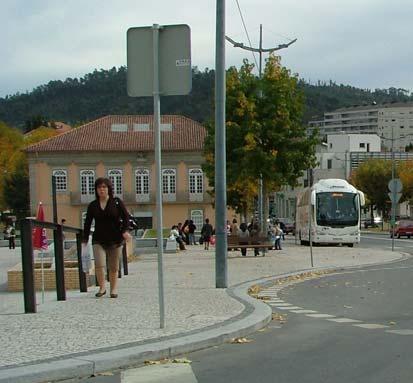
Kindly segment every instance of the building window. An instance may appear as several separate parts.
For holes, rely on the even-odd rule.
[[[80,172],[81,190],[81,195],[94,195],[94,191],[95,173],[93,170],[83,170]]]
[[[204,218],[203,217],[203,211],[201,210],[191,210],[191,219],[196,227],[196,231],[200,231],[203,225]]]
[[[55,178],[56,186],[56,191],[59,192],[65,192],[67,189],[67,171],[65,170],[54,170],[53,173],[52,173]]]
[[[201,169],[190,169],[189,172],[189,192],[192,193],[197,193],[202,194],[203,192],[203,173]]]
[[[115,196],[122,197],[122,170],[118,169],[113,169],[108,171],[108,177],[111,182],[113,186],[113,191]]]
[[[137,202],[148,202],[149,200],[149,170],[144,168],[136,169],[135,176],[136,198]]]
[[[328,159],[327,162],[327,169],[332,169],[332,159]]]
[[[361,148],[365,148],[365,143],[360,143],[359,146]]]
[[[333,146],[332,143],[329,144],[330,150]]]
[[[136,194],[149,194],[149,170],[147,169],[137,169],[135,174],[136,178]]]
[[[162,174],[162,188],[163,194],[175,194],[176,192],[176,170],[174,169],[163,169]]]

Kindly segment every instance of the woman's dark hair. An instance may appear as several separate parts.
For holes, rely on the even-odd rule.
[[[96,199],[99,199],[99,197],[97,192],[97,188],[101,185],[103,184],[107,186],[108,190],[108,193],[109,197],[113,198],[113,187],[111,181],[107,178],[101,177],[97,179],[96,179],[94,187],[95,187],[95,193]]]

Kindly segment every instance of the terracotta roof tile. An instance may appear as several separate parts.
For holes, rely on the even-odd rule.
[[[107,151],[114,152],[154,151],[153,115],[109,115],[96,120],[57,136],[53,137],[32,145],[25,150],[29,153],[40,152],[103,152]],[[162,147],[162,151],[196,151],[203,150],[203,145],[206,134],[206,129],[199,123],[186,117],[175,115],[165,115],[161,117],[161,124],[172,124],[172,131],[161,131]],[[128,124],[128,132],[117,132],[111,131],[112,124]],[[149,131],[133,131],[133,124],[149,124],[150,128]]]

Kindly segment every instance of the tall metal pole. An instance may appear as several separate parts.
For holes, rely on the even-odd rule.
[[[227,288],[227,247],[226,218],[226,143],[225,120],[225,36],[225,0],[217,0],[216,5],[216,63],[215,86],[215,125],[216,129],[215,136],[215,220],[216,245],[215,252],[216,264],[216,288]]]
[[[162,182],[161,159],[161,143],[160,120],[160,101],[159,78],[159,34],[160,26],[157,24],[153,24],[153,62],[154,66],[153,71],[153,95],[154,117],[155,149],[156,177],[157,182],[156,193],[157,234],[158,266],[158,278],[159,300],[160,324],[160,328],[165,328],[164,307],[164,295],[163,272],[163,228],[162,205]]]
[[[262,173],[260,173],[259,178],[259,185],[258,204],[259,216],[260,228],[263,233],[266,233],[266,226],[264,221],[264,217],[263,194],[263,180]],[[261,81],[262,75],[262,24],[260,24],[260,28],[259,51],[259,78]],[[260,99],[263,95],[262,89],[260,86],[259,93],[259,94]],[[265,253],[265,249],[263,249],[264,255]]]
[[[307,179],[308,177],[309,191],[309,213],[308,211],[309,217],[309,245],[310,249],[311,267],[314,267],[313,256],[313,250],[312,241],[313,243],[312,236],[312,224],[313,214],[312,197],[313,173],[312,175],[313,169],[311,168],[309,169],[308,170],[308,174]]]
[[[392,251],[394,251],[394,232],[395,220],[396,200],[396,195],[397,191],[395,186],[393,186],[392,195],[392,212],[391,216],[392,228]],[[392,154],[391,158],[392,162],[392,180],[396,179],[395,178],[395,167],[394,146],[394,127],[392,127],[392,140],[391,138],[392,143],[391,150]]]

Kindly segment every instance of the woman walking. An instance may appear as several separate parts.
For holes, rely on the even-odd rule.
[[[89,237],[92,220],[95,220],[95,229],[93,233],[92,240],[93,251],[95,262],[95,270],[97,279],[99,286],[99,291],[94,295],[99,298],[106,294],[105,277],[106,258],[108,258],[110,290],[110,297],[115,298],[119,297],[117,292],[119,261],[123,244],[131,238],[130,234],[128,233],[129,215],[122,201],[118,198],[114,198],[112,184],[110,180],[106,178],[98,178],[95,182],[95,191],[96,199],[89,204],[84,225],[83,238],[83,243],[87,243]]]
[[[206,217],[205,222],[201,229],[201,235],[203,239],[204,244],[204,248],[205,250],[209,250],[209,246],[213,232],[213,228],[211,224],[209,223],[209,219],[207,218]]]

